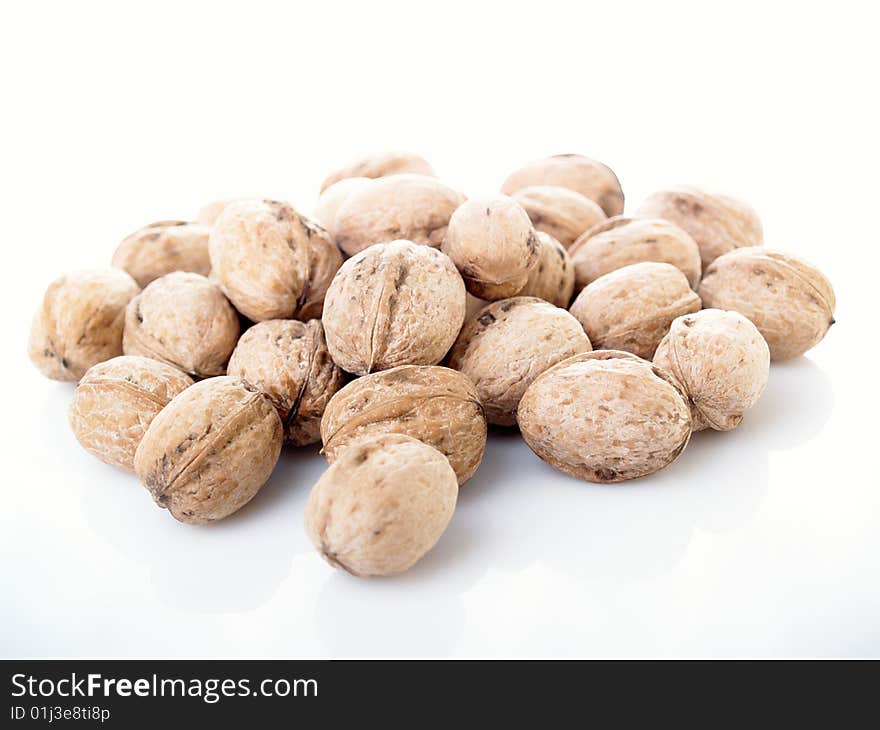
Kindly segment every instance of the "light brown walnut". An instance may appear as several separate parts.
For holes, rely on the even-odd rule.
[[[314,209],[314,219],[328,231],[335,238],[336,224],[336,216],[339,209],[351,194],[366,187],[372,183],[372,179],[364,177],[354,177],[343,179],[329,186],[320,195]]]
[[[144,287],[156,279],[174,271],[192,272],[206,276],[210,273],[208,246],[209,226],[183,221],[161,221],[144,227],[126,237],[117,248],[112,259],[113,266],[124,269],[136,280],[140,287]]]
[[[411,153],[401,152],[392,152],[363,158],[344,167],[329,175],[322,183],[321,188],[322,192],[341,180],[358,177],[374,179],[406,173],[434,177],[434,172],[430,164],[420,156]]]
[[[605,213],[596,202],[569,188],[551,185],[537,185],[523,188],[513,193],[512,197],[524,208],[537,231],[544,232],[558,241],[567,248],[585,231],[607,219]]]
[[[545,300],[558,307],[568,308],[575,286],[575,271],[571,258],[563,245],[546,233],[538,231],[536,234],[538,246],[538,256],[535,264],[530,271],[526,285],[518,292],[516,296],[533,296]]]

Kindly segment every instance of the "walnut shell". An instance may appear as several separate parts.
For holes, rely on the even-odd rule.
[[[502,186],[501,191],[506,194],[511,195],[522,188],[539,185],[549,185],[567,188],[575,191],[598,204],[609,217],[623,212],[624,196],[618,178],[610,168],[599,162],[578,154],[564,154],[549,157],[529,163],[511,174]]]
[[[536,230],[543,232],[554,238],[567,248],[585,231],[606,219],[605,213],[596,202],[571,189],[553,185],[535,185],[516,190],[511,196],[524,208]]]
[[[265,394],[277,409],[285,429],[286,441],[295,446],[309,445],[320,441],[320,423],[327,401],[343,386],[343,373],[333,362],[328,351],[321,322],[315,319],[305,323],[295,320],[269,320],[254,325],[242,335],[229,361],[228,374],[239,377]]]
[[[329,350],[335,362],[346,371],[361,375],[406,364],[435,365],[443,359],[460,331],[466,308],[465,288],[460,275],[449,258],[439,251],[407,241],[395,241],[371,246],[345,262],[334,279],[328,292],[323,320]]]
[[[252,499],[268,479],[279,457],[283,436],[283,428],[275,408],[263,394],[235,377],[225,376],[207,379],[188,388],[178,395],[154,418],[136,451],[134,463],[136,473],[160,507],[166,507],[177,520],[191,524],[206,524],[230,516]]]
[[[441,250],[448,255],[461,273],[468,291],[476,297],[492,301],[513,296],[526,286],[530,272],[538,258],[538,243],[536,234],[526,213],[518,203],[508,196],[494,195],[469,199],[452,214]]]
[[[127,271],[143,288],[159,277],[175,271],[191,272],[207,276],[211,270],[208,249],[209,226],[183,221],[161,221],[149,225],[127,236],[116,249],[112,259],[112,265]]]
[[[662,219],[638,219],[615,216],[583,233],[569,250],[574,265],[576,290],[579,290],[604,274],[630,264],[651,261],[672,264],[682,271],[692,289],[698,288],[701,275],[701,260],[699,247],[687,232],[670,222]]]
[[[411,153],[401,152],[393,152],[364,158],[334,172],[325,179],[320,187],[322,192],[341,180],[358,177],[374,179],[394,175],[407,173],[433,177],[434,172],[430,164],[420,156]]]
[[[706,306],[737,311],[754,323],[769,345],[772,360],[786,360],[803,354],[822,340],[834,320],[835,296],[830,282],[820,271],[810,264],[794,256],[760,247],[750,247],[735,250],[717,259],[705,272],[699,291]]]
[[[242,198],[229,198],[215,201],[214,201],[203,206],[198,212],[196,218],[196,223],[207,226],[213,226],[217,219],[220,215],[230,203],[239,201]]]
[[[618,482],[651,474],[673,462],[687,445],[691,432],[691,417],[686,397],[669,374],[632,354],[618,351],[604,350],[577,355],[554,366],[538,377],[526,391],[518,407],[518,422],[525,441],[538,456],[559,470],[584,480],[603,483]]]
[[[108,268],[77,271],[60,277],[50,284],[33,319],[28,345],[28,354],[33,363],[43,375],[54,380],[75,381],[82,377],[91,366],[122,354],[122,341],[125,307],[140,290],[136,282],[122,269]]]
[[[335,223],[338,210],[351,194],[366,187],[372,183],[372,179],[365,177],[352,177],[342,179],[326,188],[320,195],[315,207],[313,218],[329,232],[331,236],[335,236]]]
[[[575,272],[570,256],[563,245],[546,233],[537,231],[538,256],[535,264],[530,271],[526,285],[516,294],[520,296],[531,296],[543,299],[559,307],[566,308],[570,303],[575,285]]]
[[[90,368],[79,382],[69,409],[69,422],[76,438],[83,447],[105,463],[133,471],[135,451],[152,420],[173,397],[192,385],[193,380],[177,368],[152,359],[134,356],[118,356]]]
[[[655,364],[670,373],[681,386],[689,399],[694,431],[710,428],[721,431],[731,430],[741,423],[744,412],[756,403],[765,389],[769,377],[770,352],[766,342],[754,324],[737,312],[714,309],[704,310],[677,318],[658,347],[653,360]]]
[[[573,355],[591,350],[591,344],[579,322],[568,312],[538,298],[518,296],[489,304],[465,325],[449,356],[449,367],[461,371],[473,382],[489,423],[505,426],[516,425],[516,408],[525,390],[539,375],[550,367]]]
[[[683,273],[669,263],[643,262],[622,267],[600,277],[583,289],[569,309],[582,325],[594,347],[602,349],[623,350],[647,359],[652,357],[657,346],[675,318],[701,309],[701,298],[691,289]]]
[[[307,319],[320,316],[324,293],[333,275],[342,263],[342,257],[325,230],[298,213],[286,203],[270,200],[240,200],[229,204],[214,224],[208,241],[213,277],[238,311],[253,321],[283,318]]]
[[[403,239],[438,248],[445,235],[451,215],[464,200],[464,196],[431,177],[408,174],[384,177],[351,193],[337,210],[334,226],[335,242],[346,255],[352,256],[371,245]]]
[[[336,393],[326,407],[321,426],[324,455],[331,464],[354,440],[370,435],[401,433],[414,437],[436,448],[448,458],[460,485],[472,476],[481,461],[486,445],[486,420],[474,385],[464,374],[445,367],[406,365],[364,376],[351,382]]]
[[[311,490],[305,511],[305,526],[309,538],[327,562],[357,576],[382,576],[400,573],[411,567],[435,545],[452,518],[458,495],[458,486],[455,474],[445,456],[431,446],[408,436],[399,434],[384,434],[356,441],[332,464]]]
[[[126,310],[123,349],[126,355],[138,355],[155,359],[176,367],[197,378],[209,377],[223,374],[240,332],[238,316],[219,288],[205,277],[193,273],[175,272],[155,280],[130,302]]]
[[[651,218],[660,218],[670,221],[690,234],[698,244],[704,269],[717,257],[736,248],[761,245],[763,241],[762,224],[755,211],[745,203],[727,196],[708,192],[695,187],[684,186],[656,192],[646,199],[636,212],[636,217]]]

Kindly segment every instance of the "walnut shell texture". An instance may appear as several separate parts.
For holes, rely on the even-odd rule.
[[[384,576],[400,573],[410,568],[436,544],[452,518],[458,495],[458,486],[455,474],[444,455],[421,441],[401,434],[384,434],[357,441],[340,456],[321,477],[310,493],[305,512],[306,533],[327,562],[357,576]]]
[[[487,429],[483,409],[473,383],[462,373],[445,367],[407,365],[364,376],[349,383],[333,396],[326,408],[321,425],[323,452],[329,462],[333,463],[353,441],[368,435],[402,433],[418,439],[436,448],[448,458],[460,485],[467,481],[477,469],[485,450]]]
[[[585,231],[606,219],[605,213],[597,203],[575,191],[564,187],[549,185],[538,185],[523,188],[516,191],[511,196],[524,208],[537,231],[543,232],[554,238],[567,248]]]
[[[575,272],[575,287],[578,291],[602,275],[631,264],[650,261],[672,264],[682,271],[691,287],[696,290],[699,284],[702,267],[699,247],[688,233],[674,224],[662,219],[638,219],[616,216],[584,232],[569,249]]]
[[[33,319],[28,344],[28,353],[32,362],[43,375],[54,380],[77,381],[92,366],[122,354],[123,329],[125,309],[129,302],[140,290],[133,278],[122,269],[108,268],[76,271],[60,277],[50,284]]]
[[[669,263],[643,262],[622,267],[600,277],[582,290],[569,310],[582,325],[594,347],[602,349],[623,350],[650,360],[660,341],[668,331],[673,320],[682,315],[698,311],[702,307],[700,298],[690,287],[683,273]]]
[[[334,172],[325,179],[321,186],[322,192],[341,180],[358,177],[374,179],[399,174],[415,174],[430,177],[434,177],[434,172],[430,164],[423,158],[415,154],[404,152],[391,152],[361,159]]]
[[[803,354],[821,341],[834,321],[835,297],[830,281],[814,266],[792,255],[760,247],[749,247],[732,251],[717,259],[705,272],[699,291],[706,307],[735,310],[753,322],[769,345],[772,360],[779,361],[790,359]]]
[[[322,297],[332,276],[342,263],[342,258],[326,230],[299,214],[289,204],[271,200],[241,200],[230,203],[215,222],[208,241],[213,277],[239,312],[254,321],[284,318],[306,319],[320,316]]]
[[[365,177],[352,177],[342,179],[326,188],[320,195],[314,209],[313,218],[328,231],[335,238],[335,224],[337,212],[348,197],[356,191],[363,189],[372,183],[372,179]]]
[[[554,366],[538,377],[526,391],[518,407],[518,421],[523,437],[533,451],[552,466],[577,478],[600,483],[618,482],[648,475],[672,463],[684,449],[691,435],[691,416],[686,397],[668,373],[633,355],[625,352],[603,350],[577,355]]]
[[[315,319],[305,323],[295,320],[268,320],[251,326],[241,337],[229,361],[228,374],[239,377],[265,394],[277,409],[285,429],[285,440],[296,447],[320,442],[320,421],[328,401],[343,385],[343,373],[332,360],[328,351],[321,322]]]
[[[112,259],[112,265],[127,271],[143,288],[159,277],[175,271],[191,272],[207,276],[211,270],[208,249],[209,226],[183,221],[161,221],[142,228],[126,237],[117,248]]]
[[[152,420],[171,399],[194,383],[191,378],[176,368],[152,359],[134,356],[119,356],[91,367],[79,382],[69,409],[69,422],[76,438],[83,447],[104,462],[130,471],[134,471],[134,457],[137,447]]]
[[[527,284],[529,275],[538,258],[538,240],[528,215],[516,201],[504,194],[469,199],[452,214],[441,250],[450,257],[462,275],[468,292],[479,298],[492,301],[516,295]]]
[[[526,284],[516,295],[521,296],[531,296],[543,299],[559,307],[567,308],[571,300],[575,285],[575,272],[570,256],[563,245],[546,233],[537,230],[538,255],[537,260],[530,271]]]
[[[177,520],[191,524],[206,524],[228,517],[250,501],[268,479],[279,457],[283,436],[283,428],[275,408],[264,395],[238,378],[223,376],[199,382],[179,394],[153,419],[135,454],[135,471],[158,505],[167,508]]]
[[[538,298],[519,296],[489,304],[465,325],[449,356],[449,367],[461,371],[475,384],[478,396],[483,405],[488,423],[510,427],[516,424],[516,408],[527,387],[545,370],[570,356],[591,350],[591,344],[579,322],[568,312]]]
[[[450,259],[438,250],[406,241],[395,241],[369,247],[345,262],[333,281],[327,295],[323,320],[329,349],[334,361],[346,371],[361,375],[406,364],[435,365],[443,359],[457,336],[465,317],[466,303],[464,282]]]
[[[238,316],[219,288],[205,277],[193,273],[175,272],[155,280],[130,302],[126,310],[123,346],[125,354],[152,358],[176,367],[197,378],[209,377],[223,374],[240,332]]]
[[[727,196],[713,193],[694,187],[683,186],[657,192],[647,198],[636,212],[636,217],[651,218],[660,218],[670,221],[690,234],[699,246],[704,270],[717,257],[738,247],[759,246],[763,241],[763,231],[760,219],[754,210],[743,202]]]
[[[570,189],[597,203],[609,217],[623,212],[624,204],[624,196],[618,178],[608,166],[584,156],[576,154],[563,154],[549,157],[529,163],[511,174],[502,185],[501,191],[509,196],[522,188],[540,185],[558,186]]]
[[[382,178],[351,193],[338,208],[334,224],[335,242],[346,255],[351,256],[372,245],[402,239],[438,248],[443,240],[451,215],[464,200],[464,196],[433,178],[414,174],[402,174]]]
[[[753,406],[764,392],[769,377],[770,355],[768,345],[754,324],[737,312],[714,309],[704,310],[677,318],[658,347],[653,360],[655,364],[669,372],[682,387],[690,401],[694,431],[710,428],[721,431],[731,430],[741,423],[744,412]]]

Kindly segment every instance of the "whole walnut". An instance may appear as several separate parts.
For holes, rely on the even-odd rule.
[[[623,212],[624,196],[618,178],[610,168],[603,164],[584,156],[575,154],[563,154],[549,157],[529,163],[511,174],[502,186],[501,191],[509,196],[526,187],[541,185],[549,185],[567,188],[575,191],[598,204],[609,217]]]
[[[512,193],[512,197],[524,208],[536,230],[547,234],[557,240],[567,248],[585,231],[606,219],[605,213],[596,202],[569,188],[551,185],[536,185],[523,188]]]
[[[69,409],[69,423],[79,443],[86,449],[105,463],[133,471],[135,451],[152,420],[173,397],[192,385],[192,379],[177,368],[152,359],[134,356],[118,356],[90,368],[79,382]]]
[[[198,212],[196,218],[196,223],[210,227],[214,224],[227,205],[233,202],[236,202],[242,198],[228,198],[214,201],[203,206]]]
[[[251,327],[241,336],[229,361],[228,374],[239,377],[265,394],[277,409],[285,429],[285,439],[295,447],[320,442],[320,421],[327,403],[332,395],[343,386],[343,373],[332,361],[325,340],[323,328],[319,319],[305,323],[295,320],[267,320]]]
[[[443,454],[419,440],[400,434],[383,434],[356,441],[326,471],[312,489],[305,509],[305,526],[309,538],[327,562],[357,576],[382,576],[400,573],[411,567],[434,546],[451,520],[458,496],[458,486],[455,474]]]
[[[122,269],[108,268],[77,271],[60,277],[50,284],[33,319],[28,344],[28,354],[33,363],[43,375],[54,380],[75,381],[82,377],[91,366],[122,354],[122,341],[125,307],[140,290],[133,278]]]
[[[772,359],[779,361],[799,356],[821,341],[834,321],[835,296],[830,282],[820,271],[810,264],[794,256],[760,247],[749,247],[732,251],[717,259],[705,272],[699,291],[705,306],[737,311],[753,322],[768,343]]]
[[[462,373],[445,367],[406,365],[364,376],[352,381],[335,394],[326,407],[321,426],[324,456],[332,464],[352,442],[365,436],[402,432],[436,448],[448,458],[460,485],[467,481],[477,469],[485,449],[487,428],[483,409],[473,383]]]
[[[683,272],[693,290],[698,287],[701,275],[701,260],[699,247],[688,233],[674,224],[662,219],[639,219],[615,216],[583,233],[569,249],[575,272],[575,287],[579,290],[604,274],[630,264],[651,261],[671,264]]]
[[[489,304],[464,326],[449,356],[448,366],[462,372],[473,382],[489,423],[505,426],[516,425],[516,408],[525,390],[539,375],[550,367],[573,355],[591,350],[591,344],[578,321],[566,311],[538,298],[518,296]]]
[[[464,196],[433,178],[422,175],[406,174],[380,178],[351,192],[337,210],[334,225],[335,242],[347,256],[353,256],[370,245],[402,239],[425,245],[439,247],[444,238],[451,215],[464,200]]]
[[[283,428],[276,409],[264,395],[238,378],[225,376],[204,380],[188,388],[174,398],[153,419],[136,451],[134,462],[135,471],[160,507],[166,507],[177,520],[191,524],[206,524],[230,516],[252,499],[268,479],[279,457],[283,436]]]
[[[737,312],[714,309],[704,310],[677,318],[658,347],[653,359],[655,364],[670,373],[681,386],[689,400],[694,431],[710,428],[721,431],[731,430],[741,423],[744,412],[756,403],[765,389],[769,377],[770,353],[766,342],[754,324]]]
[[[207,276],[211,270],[208,249],[209,226],[183,221],[161,221],[142,228],[123,239],[113,255],[112,265],[127,271],[143,288],[159,277],[175,271],[192,272]]]
[[[582,325],[595,348],[627,351],[647,359],[651,358],[660,341],[668,331],[673,320],[682,315],[698,311],[702,307],[700,298],[690,287],[683,273],[669,263],[643,262],[622,267],[600,277],[583,289],[569,309]]]
[[[136,355],[152,358],[174,366],[196,378],[204,378],[223,374],[240,332],[238,316],[219,288],[205,277],[194,273],[174,272],[154,281],[129,303],[125,313],[123,348],[126,355]]]
[[[575,477],[593,482],[618,482],[651,474],[673,462],[685,448],[691,435],[691,417],[686,397],[669,374],[632,354],[609,349],[576,355],[547,370],[535,380],[522,397],[518,410],[518,423],[525,441],[536,454],[552,466]]]
[[[306,319],[320,317],[326,289],[342,262],[342,257],[326,230],[299,214],[286,203],[270,200],[240,200],[228,204],[211,229],[209,242],[212,276],[238,311],[253,321],[283,318]]]
[[[513,296],[525,286],[538,257],[538,240],[528,215],[516,201],[504,194],[468,199],[452,214],[441,250],[448,255],[461,273],[468,291],[476,297],[492,301]]]
[[[335,237],[335,224],[337,212],[348,197],[356,191],[363,189],[372,183],[372,179],[365,177],[353,177],[342,179],[326,188],[320,195],[314,210],[314,219],[328,231],[330,235]]]
[[[322,192],[341,180],[351,178],[360,177],[374,179],[394,175],[408,173],[432,177],[434,172],[430,164],[420,156],[411,153],[401,152],[392,152],[363,158],[334,172],[325,179],[321,186]]]
[[[520,296],[531,296],[543,299],[559,307],[567,307],[571,300],[575,285],[575,272],[571,258],[563,245],[546,233],[537,231],[538,255],[537,261],[530,271],[526,285],[516,294]]]
[[[443,359],[461,329],[466,309],[465,285],[451,260],[438,250],[406,241],[372,245],[345,262],[334,279],[327,294],[323,319],[329,351],[337,365],[349,372],[361,375],[406,364],[435,365]]]
[[[738,247],[757,246],[763,242],[762,224],[755,211],[745,203],[727,196],[708,192],[695,187],[686,186],[659,191],[648,197],[637,210],[635,216],[646,218],[660,218],[670,221],[690,234],[698,244],[704,269],[717,257]]]

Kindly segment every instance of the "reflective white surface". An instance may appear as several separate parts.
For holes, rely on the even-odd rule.
[[[5,275],[0,295],[5,327],[0,343],[4,382],[0,440],[0,655],[19,656],[860,656],[880,654],[880,481],[877,415],[878,252],[876,111],[871,70],[880,66],[870,24],[801,7],[795,34],[787,10],[746,2],[720,26],[696,4],[591,7],[581,18],[570,4],[542,3],[540,13],[509,14],[471,3],[425,23],[406,8],[270,6],[238,11],[158,3],[142,14],[108,3],[98,21],[82,8],[59,2],[48,25],[39,6],[19,6],[14,22],[0,22],[0,60],[11,69],[1,143],[0,191]],[[443,178],[470,194],[495,189],[514,166],[545,153],[579,151],[605,160],[620,174],[630,211],[653,189],[678,182],[701,183],[748,199],[763,216],[766,242],[801,254],[827,272],[838,294],[837,325],[808,357],[773,367],[766,395],[735,432],[697,434],[676,464],[652,477],[612,487],[577,482],[542,463],[514,433],[492,433],[484,463],[464,490],[452,524],[436,548],[408,574],[364,582],[328,567],[310,547],[301,524],[306,494],[325,466],[315,449],[287,451],[267,487],[240,514],[210,528],[181,525],[156,506],[134,477],[100,463],[77,446],[65,419],[73,386],[44,380],[23,353],[31,316],[47,282],[67,269],[106,264],[121,237],[152,220],[193,216],[200,205],[215,198],[254,193],[286,198],[308,211],[322,177],[336,166],[366,152],[403,147],[423,153]],[[431,51],[454,37],[455,53]]]

